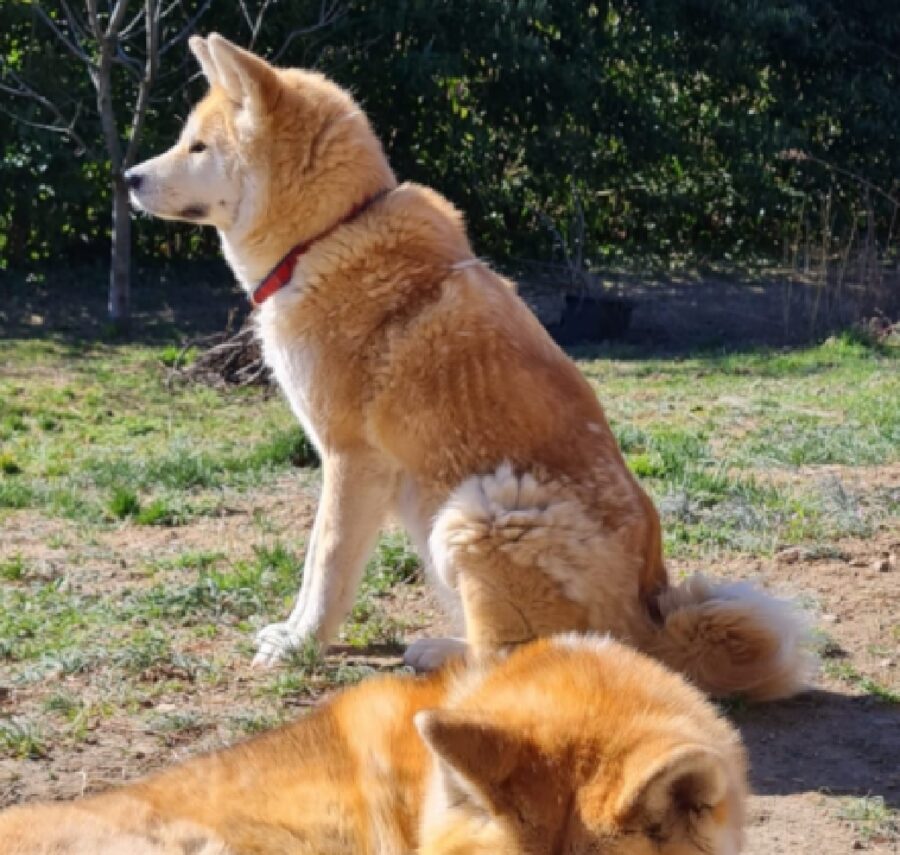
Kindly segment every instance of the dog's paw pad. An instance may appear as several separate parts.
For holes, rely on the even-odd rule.
[[[467,649],[467,645],[463,640],[454,638],[438,638],[430,639],[426,638],[414,641],[406,650],[404,656],[404,663],[419,672],[426,672],[435,670],[440,667],[449,659],[464,655]]]

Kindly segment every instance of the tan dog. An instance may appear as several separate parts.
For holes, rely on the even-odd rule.
[[[228,262],[260,306],[258,324],[266,359],[324,463],[322,497],[308,547],[301,592],[290,619],[260,632],[257,662],[269,664],[311,636],[327,644],[351,607],[368,555],[389,512],[399,515],[448,605],[462,612],[468,644],[479,654],[563,630],[598,630],[628,640],[685,673],[710,692],[771,698],[794,693],[804,682],[807,662],[798,645],[798,628],[785,606],[741,586],[714,587],[697,578],[672,589],[663,562],[658,518],[652,503],[628,471],[593,390],[516,295],[513,286],[472,255],[459,213],[441,196],[419,185],[398,185],[366,118],[346,92],[316,73],[277,69],[215,35],[190,42],[211,86],[173,148],[127,173],[135,205],[155,215],[216,225]],[[460,642],[414,644],[408,660],[420,667],[435,666]]]
[[[389,677],[365,681],[296,723],[109,793],[70,804],[16,808],[0,816],[3,855],[450,855],[735,855],[740,849],[746,785],[745,759],[737,734],[693,688],[655,662],[609,640],[568,636],[524,646],[495,667],[464,673],[451,669],[429,678]]]

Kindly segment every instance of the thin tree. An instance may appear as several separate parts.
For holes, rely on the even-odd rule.
[[[39,121],[4,110],[16,119],[37,128],[64,135],[84,152],[96,156],[97,148],[82,126],[90,117],[99,125],[105,157],[109,160],[112,189],[111,251],[108,299],[109,317],[118,326],[126,326],[130,317],[131,227],[128,192],[123,175],[137,160],[145,122],[155,88],[162,82],[168,83],[166,97],[170,98],[189,79],[185,56],[162,76],[159,71],[168,54],[187,39],[210,7],[213,0],[102,0],[85,0],[83,9],[66,0],[57,0],[53,8],[34,0],[31,8],[66,52],[83,64],[94,91],[94,105],[77,103],[73,106],[33,85],[22,73],[0,58],[0,93],[35,103],[46,120]],[[327,26],[345,13],[336,0],[322,0],[317,22],[288,32],[276,56],[280,56],[293,39]],[[250,47],[256,42],[272,0],[252,4],[239,0],[240,12],[250,32]],[[128,86],[122,88],[119,78],[123,74]],[[128,93],[125,97],[116,97],[122,90]]]

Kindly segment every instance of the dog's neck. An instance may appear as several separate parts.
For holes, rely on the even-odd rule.
[[[225,259],[244,291],[250,294],[266,274],[267,269],[271,269],[265,259],[267,254],[242,251],[241,244],[226,232],[218,231]]]
[[[358,197],[350,198],[311,187],[300,196],[281,200],[275,198],[262,205],[248,193],[248,212],[239,211],[234,225],[227,230],[218,231],[226,260],[246,292],[251,295],[263,280],[294,247],[324,234],[341,222],[354,207],[384,191],[394,189],[397,185],[396,179],[385,160],[382,169],[372,169],[364,186],[358,188]],[[259,208],[263,208],[265,216],[259,217]],[[272,217],[273,211],[278,211],[278,216]]]

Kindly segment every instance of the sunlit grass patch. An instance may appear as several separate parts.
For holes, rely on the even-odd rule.
[[[887,491],[850,489],[835,476],[815,476],[814,468],[823,465],[864,466],[900,461],[900,348],[886,348],[849,335],[836,337],[818,346],[794,351],[705,354],[690,358],[586,360],[580,365],[596,387],[630,468],[654,495],[662,512],[667,548],[674,556],[715,551],[766,553],[780,545],[801,543],[813,546],[844,536],[865,536],[897,512],[898,496]],[[791,483],[770,478],[772,470],[795,470],[805,466],[804,477]]]
[[[280,610],[298,589],[302,578],[301,557],[280,542],[253,546],[252,557],[239,559],[229,564],[221,553],[192,553],[180,557],[168,565],[192,572],[185,580],[184,573],[170,574],[150,588],[133,594],[123,606],[123,612],[133,618],[159,622],[174,620],[187,625],[226,615],[238,619]]]
[[[900,705],[900,693],[859,672],[857,668],[850,663],[840,659],[827,660],[824,666],[825,672],[831,677],[841,680],[860,691],[881,702],[893,705]]]
[[[115,705],[108,701],[89,701],[64,691],[57,691],[44,700],[42,706],[44,711],[58,716],[66,722],[65,732],[67,737],[76,742],[84,741],[92,730],[101,725],[102,721],[112,715],[115,710]]]
[[[26,567],[25,562],[21,555],[17,554],[9,558],[0,561],[0,578],[9,581],[20,581],[26,576]]]
[[[420,560],[406,535],[400,531],[390,531],[383,534],[379,540],[374,555],[368,564],[363,582],[364,589],[376,594],[383,594],[394,589],[395,585],[413,582],[419,577],[420,567]]]
[[[84,641],[84,635],[97,619],[96,604],[68,590],[60,580],[47,583],[36,583],[24,586],[0,586],[0,659],[15,661],[35,659],[45,654],[54,653]]]
[[[845,799],[842,804],[839,813],[840,818],[853,823],[859,830],[864,838],[871,841],[876,838],[895,843],[900,841],[900,812],[890,807],[882,796],[876,795],[872,795],[859,798]]]
[[[39,759],[45,757],[48,752],[46,738],[40,726],[32,720],[21,717],[0,718],[0,753],[19,759]]]
[[[291,467],[316,465],[314,452],[282,400],[247,389],[226,393],[195,385],[168,388],[162,367],[166,347],[90,345],[68,347],[52,342],[13,341],[6,349],[12,369],[0,382],[0,509],[35,508],[53,514],[97,525],[124,519],[151,525],[179,525],[203,510],[195,500],[198,493],[232,488],[242,490],[258,487]],[[127,491],[130,500],[120,502]]]

